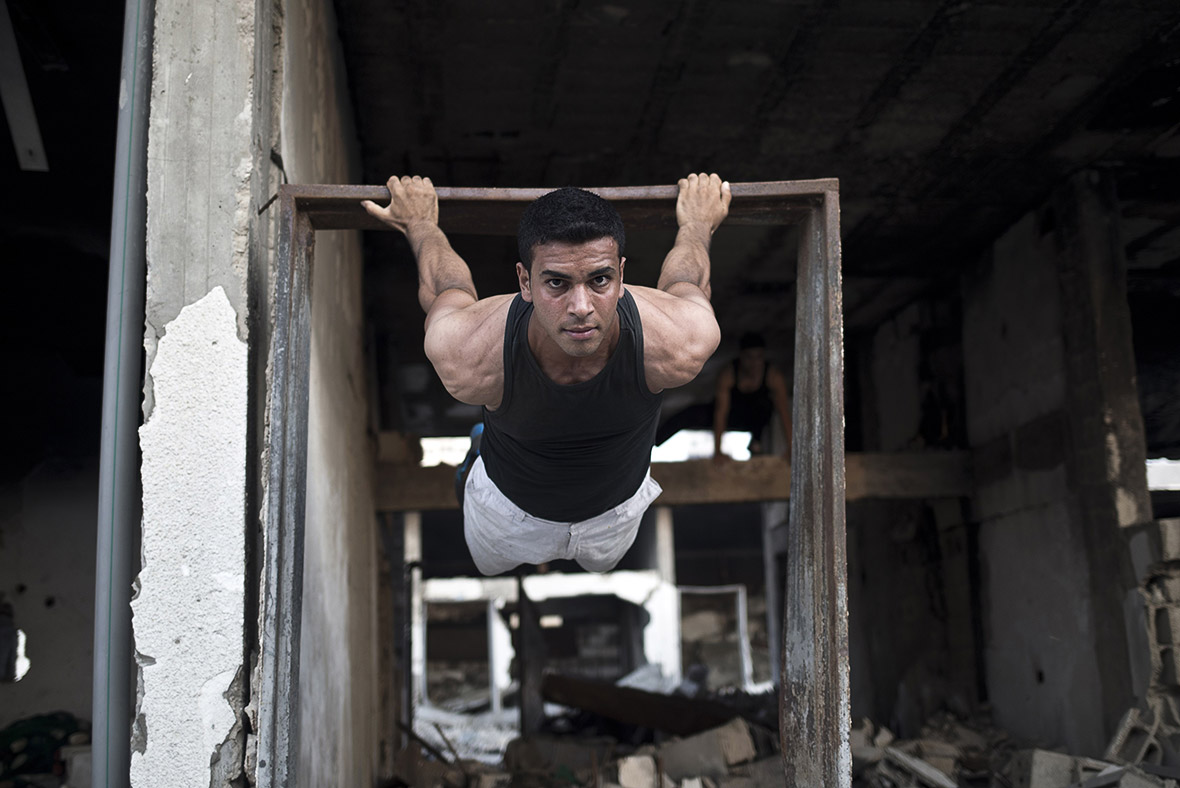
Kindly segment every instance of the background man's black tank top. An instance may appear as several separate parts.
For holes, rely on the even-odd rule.
[[[567,385],[553,383],[541,369],[528,344],[528,324],[534,307],[518,294],[510,306],[505,330],[504,353],[505,378],[502,405],[495,411],[484,410],[485,429],[480,449],[488,476],[512,502],[535,517],[562,522],[576,522],[594,517],[625,501],[637,491],[647,473],[663,395],[648,391],[643,368],[643,334],[637,307],[631,294],[625,291],[617,306],[620,324],[619,342],[603,370],[588,381]]]

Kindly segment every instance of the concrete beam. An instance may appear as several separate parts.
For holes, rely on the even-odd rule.
[[[848,453],[845,462],[847,499],[913,499],[965,497],[973,493],[968,454],[963,451],[899,453]],[[657,502],[663,506],[714,503],[739,503],[784,500],[790,497],[790,466],[783,457],[765,456],[742,462],[728,461],[718,465],[707,459],[672,463],[653,463],[652,474],[665,490]],[[376,470],[376,504],[379,511],[434,510],[457,508],[454,491],[454,467],[444,465],[427,468],[378,462]]]

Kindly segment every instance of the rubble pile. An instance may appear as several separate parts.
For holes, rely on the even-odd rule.
[[[772,788],[783,785],[782,761],[775,747],[774,735],[737,717],[724,725],[687,737],[627,749],[612,737],[539,736],[511,741],[499,766],[472,760],[430,761],[418,747],[410,747],[397,758],[397,784],[419,788],[537,788],[581,786],[588,788]]]
[[[923,726],[919,739],[897,740],[887,727],[875,725],[867,719],[859,721],[851,730],[850,745],[853,762],[853,788],[1180,788],[1180,769],[1149,763],[1132,765],[1076,756],[1042,749],[1021,749],[1005,732],[990,725],[984,717],[965,723],[946,712],[936,715]]]

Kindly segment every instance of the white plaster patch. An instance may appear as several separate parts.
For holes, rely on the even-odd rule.
[[[226,734],[236,721],[233,711],[226,701],[225,694],[234,678],[236,671],[226,671],[206,681],[201,688],[198,703],[204,736],[204,749],[211,754],[225,738]],[[149,736],[149,753],[151,743]]]
[[[139,710],[146,720],[147,738],[145,752],[132,755],[131,776],[134,785],[203,785],[209,782],[209,766],[214,746],[224,740],[235,722],[234,710],[223,696],[240,666],[243,648],[247,348],[237,335],[237,316],[220,286],[197,302],[183,308],[159,342],[150,370],[156,401],[150,418],[141,428],[143,499],[143,569],[138,577],[140,592],[133,603],[135,646],[142,658]]]

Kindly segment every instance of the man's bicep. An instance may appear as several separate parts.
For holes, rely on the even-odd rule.
[[[650,389],[656,391],[683,385],[695,379],[720,342],[720,332],[710,303],[701,295],[695,298],[691,292],[678,295],[663,291],[648,291],[646,299],[640,299],[645,341],[645,366]]]

